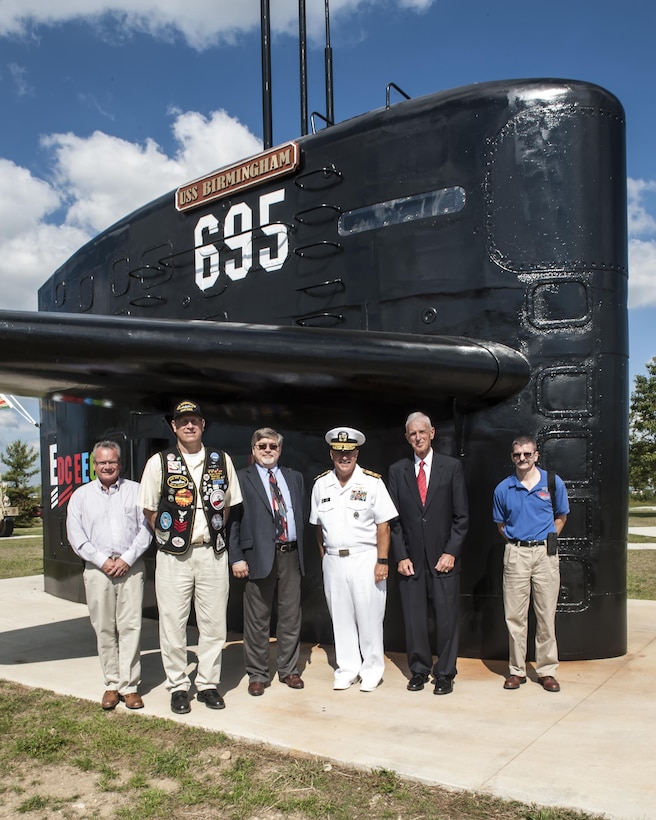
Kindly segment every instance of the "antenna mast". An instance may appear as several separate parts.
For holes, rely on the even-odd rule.
[[[306,5],[305,0],[299,0],[299,50],[300,72],[300,104],[301,126],[301,134],[305,136],[308,132],[308,101],[307,78],[307,40],[306,17]]]
[[[334,125],[333,75],[332,50],[330,42],[329,0],[325,0],[325,20],[326,36],[325,59],[325,74],[326,96],[326,117],[329,125]]]
[[[271,77],[271,45],[270,22],[270,11],[269,0],[260,0],[261,24],[262,79],[263,121],[263,141],[265,150],[272,147],[272,100]]]

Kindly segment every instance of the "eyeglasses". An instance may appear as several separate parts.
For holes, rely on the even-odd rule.
[[[279,444],[265,443],[259,443],[255,445],[258,450],[263,451],[269,449],[276,452],[279,448]]]
[[[519,459],[520,457],[524,457],[527,461],[535,455],[535,452],[515,452],[511,454],[512,459]]]
[[[100,467],[111,466],[115,466],[121,463],[118,461],[97,461],[96,460],[95,465]]]

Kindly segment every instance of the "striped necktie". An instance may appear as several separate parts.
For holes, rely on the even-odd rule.
[[[274,474],[272,470],[268,470],[269,482],[274,518],[275,532],[276,540],[280,542],[288,542],[288,531],[285,502]]]

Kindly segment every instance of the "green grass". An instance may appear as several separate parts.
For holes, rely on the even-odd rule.
[[[41,522],[37,525],[27,526],[28,527],[16,526],[14,528],[13,535],[17,536],[38,535],[42,536],[43,532],[43,526]]]
[[[142,820],[165,818],[248,820],[252,818],[307,820],[485,820],[587,820],[593,816],[569,810],[544,808],[473,793],[456,792],[400,778],[397,774],[384,768],[365,771],[332,764],[319,758],[295,757],[270,747],[235,741],[224,735],[159,718],[135,717],[123,712],[105,713],[89,702],[0,680],[0,726],[3,737],[0,753],[4,817],[28,814],[40,819],[46,817],[75,818],[82,816]],[[90,811],[81,816],[73,804],[86,806]]]
[[[642,509],[638,507],[631,506],[629,510],[629,528],[634,527],[656,527],[656,514],[653,507]],[[629,534],[629,539],[630,543],[647,544],[653,543],[656,550],[656,537],[645,536]]]
[[[43,573],[43,549],[42,538],[0,538],[0,579],[38,575]]]
[[[653,549],[629,550],[627,561],[627,595],[629,599],[650,600],[656,600],[656,547]]]
[[[572,811],[531,806],[468,792],[454,792],[401,779],[396,773],[381,768],[368,772],[340,767],[317,758],[294,757],[267,747],[230,740],[226,736],[156,718],[133,719],[122,711],[106,714],[88,702],[0,681],[0,766],[3,772],[3,804],[9,816],[79,818],[75,803],[98,807],[85,817],[107,817],[119,820],[155,820],[174,817],[243,820],[256,817],[297,820],[407,820],[589,820],[592,816]],[[0,539],[0,579],[43,573],[42,540],[38,538]],[[656,601],[656,545],[654,550],[628,550],[628,597]],[[656,526],[654,512],[631,511],[632,526]],[[62,797],[61,781],[67,783],[69,797]],[[57,782],[56,794],[49,794],[50,782]]]

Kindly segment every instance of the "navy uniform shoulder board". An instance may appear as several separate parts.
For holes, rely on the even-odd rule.
[[[314,481],[316,481],[321,478],[329,474],[333,470],[326,470],[326,471],[318,475],[314,478]]]
[[[379,474],[373,471],[366,469],[362,468],[362,472],[367,475],[371,476],[377,479],[381,479],[382,478],[381,474]]]

